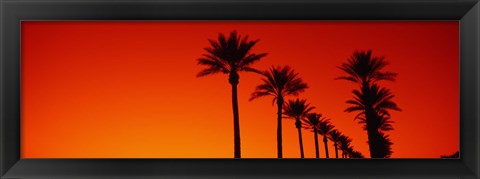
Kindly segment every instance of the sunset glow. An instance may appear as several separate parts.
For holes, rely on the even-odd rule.
[[[399,74],[395,82],[381,81],[381,85],[390,89],[395,96],[393,99],[403,111],[391,111],[394,130],[388,132],[392,141],[393,158],[438,158],[442,155],[449,155],[459,150],[459,25],[457,21],[23,21],[21,39],[21,158],[233,158],[233,130],[231,88],[226,74],[218,74],[197,78],[196,74],[203,69],[197,62],[209,45],[208,39],[217,39],[219,33],[229,34],[233,30],[252,39],[260,39],[251,52],[269,54],[251,66],[261,70],[266,70],[273,65],[290,65],[310,87],[297,98],[304,99],[316,107],[315,112],[323,114],[329,118],[336,129],[353,139],[352,146],[368,157],[367,134],[357,122],[353,120],[356,114],[343,112],[348,106],[345,102],[353,97],[352,90],[359,87],[354,83],[334,79],[345,74],[338,67],[343,63],[357,50],[372,50],[374,56],[384,56],[389,63],[385,69]],[[269,97],[249,101],[251,94],[262,81],[259,74],[241,72],[238,93],[242,158],[273,158],[277,157],[276,142],[276,107]],[[299,158],[298,135],[292,119],[283,119],[283,155],[287,158]],[[313,133],[305,129],[303,133],[305,156],[312,159],[315,155]],[[324,157],[323,142],[319,154]],[[330,157],[335,149],[329,145]]]

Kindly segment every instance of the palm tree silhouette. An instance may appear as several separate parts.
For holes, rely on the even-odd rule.
[[[372,56],[372,50],[367,51],[355,51],[351,57],[349,58],[347,63],[344,63],[338,68],[342,70],[347,73],[347,76],[342,76],[335,79],[347,80],[361,85],[365,84],[369,84],[378,81],[385,80],[390,81],[394,81],[397,74],[390,72],[386,72],[380,71],[390,63],[384,60],[384,57],[376,57]]]
[[[335,155],[337,159],[338,157],[338,147],[339,139],[342,134],[336,129],[334,129],[329,132],[328,138],[333,142],[335,150]]]
[[[242,37],[241,35],[237,35],[237,31],[232,31],[227,39],[224,34],[220,33],[216,41],[209,39],[210,47],[204,48],[207,53],[198,59],[198,64],[206,66],[207,67],[197,74],[197,77],[220,73],[229,74],[229,82],[232,88],[232,101],[234,124],[234,158],[241,158],[240,137],[239,112],[237,94],[237,86],[239,82],[239,76],[238,72],[244,71],[249,72],[259,72],[251,66],[256,62],[267,55],[267,53],[262,53],[258,54],[250,52],[252,48],[259,40],[249,40],[247,36]]]
[[[401,111],[391,99],[395,96],[387,89],[379,86],[375,82],[370,86],[364,86],[361,92],[357,90],[353,90],[354,96],[354,100],[349,100],[346,102],[352,105],[345,110],[347,112],[359,112],[355,118],[359,120],[359,123],[364,124],[363,130],[367,130],[371,156],[373,158],[385,158],[391,155],[391,141],[386,142],[385,136],[382,136],[381,131],[388,131],[394,129],[391,125],[389,110]],[[367,117],[369,113],[371,118]]]
[[[350,158],[364,158],[363,154],[360,152],[353,149],[353,147],[350,147],[347,151],[349,159]]]
[[[283,109],[283,113],[286,117],[295,119],[295,125],[297,129],[298,133],[299,142],[300,150],[300,154],[301,158],[304,158],[304,153],[302,135],[301,129],[302,127],[302,122],[308,113],[316,107],[310,107],[310,104],[307,103],[305,98],[301,100],[297,98],[296,100],[290,100],[284,105]]]
[[[375,144],[376,136],[379,136],[379,122],[381,114],[389,115],[387,110],[393,109],[394,110],[399,110],[395,103],[392,102],[393,95],[383,97],[383,99],[373,99],[376,98],[382,98],[382,96],[373,96],[375,92],[373,88],[376,86],[378,88],[375,83],[379,81],[394,81],[397,74],[395,73],[382,71],[383,68],[389,64],[383,57],[378,57],[372,56],[372,50],[366,51],[357,51],[349,58],[347,63],[344,63],[338,68],[347,73],[347,76],[343,76],[336,78],[353,82],[359,84],[361,91],[355,89],[353,92],[355,96],[353,100],[347,101],[347,103],[353,105],[345,110],[347,112],[359,111],[358,115],[354,118],[364,122],[368,137],[368,142],[370,150],[370,156],[373,158],[377,158],[384,157],[380,155],[379,144]],[[382,103],[381,105],[374,107],[374,102]],[[381,101],[385,101],[385,103],[379,102]],[[382,121],[387,123],[390,125],[387,121]]]
[[[308,114],[307,115],[305,120],[304,118],[304,125],[303,127],[307,129],[311,129],[313,131],[314,135],[315,149],[316,153],[316,158],[318,158],[320,157],[319,153],[318,138],[318,131],[319,125],[322,119],[324,120],[326,118],[321,115],[323,114],[314,113],[310,113]]]
[[[273,102],[277,102],[277,154],[278,158],[283,158],[282,145],[282,110],[284,102],[284,97],[291,95],[296,96],[301,92],[303,92],[308,86],[298,75],[295,71],[288,66],[281,67],[279,66],[276,67],[272,66],[269,70],[262,73],[264,77],[262,78],[263,84],[257,86],[255,90],[251,96],[250,101],[259,97],[268,96],[274,96]]]
[[[328,141],[327,136],[329,135],[330,131],[332,131],[334,127],[330,122],[330,119],[325,118],[323,119],[322,119],[318,125],[318,134],[322,135],[323,137],[324,146],[325,148],[326,158],[329,158],[328,145]]]
[[[347,152],[350,147],[351,147],[350,145],[352,140],[348,137],[344,135],[341,135],[339,138],[339,147],[342,152],[342,158],[346,158],[347,156]]]

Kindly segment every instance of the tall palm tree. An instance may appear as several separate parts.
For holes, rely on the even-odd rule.
[[[388,62],[382,57],[378,57],[372,56],[372,51],[357,51],[349,58],[347,63],[343,63],[339,68],[348,75],[335,78],[353,82],[359,84],[361,91],[355,90],[353,91],[356,96],[354,100],[347,101],[347,103],[358,106],[362,104],[362,111],[357,116],[363,115],[366,126],[368,137],[368,142],[370,150],[370,156],[374,158],[382,157],[378,155],[378,145],[374,143],[374,139],[379,133],[376,124],[378,120],[378,114],[381,110],[374,108],[372,102],[372,92],[370,92],[372,85],[379,81],[394,81],[397,74],[386,71],[382,71],[384,67],[388,65]],[[365,103],[361,104],[355,102],[361,97]],[[346,110],[351,110],[354,108],[350,108]]]
[[[298,133],[299,142],[300,150],[300,154],[301,158],[304,158],[304,153],[302,136],[301,127],[302,129],[302,124],[301,120],[303,120],[309,112],[315,108],[316,107],[312,107],[306,102],[306,98],[301,100],[297,98],[296,100],[290,100],[284,105],[283,109],[283,113],[286,117],[295,119],[295,125],[297,129]]]
[[[307,129],[311,129],[313,131],[314,135],[315,149],[316,153],[316,158],[318,158],[320,157],[319,153],[318,136],[318,128],[320,123],[322,119],[325,119],[322,114],[314,113],[310,113],[308,114],[307,115],[305,120],[304,118],[304,123],[303,127]]]
[[[284,102],[284,97],[291,95],[296,96],[301,92],[308,88],[308,86],[298,75],[295,71],[288,66],[280,67],[281,66],[276,67],[272,66],[269,70],[262,73],[265,78],[262,78],[263,84],[258,85],[255,90],[252,94],[250,100],[265,96],[274,96],[273,102],[277,102],[277,154],[278,158],[283,158],[282,145],[282,110]]]
[[[344,111],[349,112],[358,112],[357,116],[354,118],[359,120],[364,125],[363,129],[368,131],[368,143],[370,147],[370,154],[372,158],[384,158],[388,156],[389,152],[384,152],[389,150],[389,145],[385,145],[388,143],[381,136],[381,131],[385,131],[392,130],[390,115],[389,110],[402,111],[391,99],[395,96],[387,89],[379,86],[375,82],[372,85],[363,87],[362,92],[353,89],[354,96],[354,100],[350,100],[346,101],[351,105]]]
[[[344,135],[341,135],[339,138],[339,147],[342,152],[342,158],[346,158],[347,156],[347,154],[348,148],[352,147],[350,145],[352,140],[348,137]]]
[[[237,94],[237,86],[239,82],[239,72],[245,71],[248,72],[259,72],[251,66],[255,63],[267,55],[267,53],[251,53],[252,47],[260,40],[249,40],[247,36],[238,35],[236,31],[232,31],[227,39],[224,34],[220,33],[217,40],[209,39],[210,45],[212,46],[204,48],[207,53],[198,59],[198,64],[206,66],[207,67],[197,74],[197,77],[220,73],[227,74],[229,75],[229,82],[232,88],[232,102],[234,125],[234,158],[241,158],[240,140],[240,135],[239,114]]]
[[[324,147],[325,147],[326,158],[329,158],[328,145],[328,141],[327,137],[330,131],[332,131],[334,127],[330,122],[330,119],[325,118],[323,119],[322,119],[318,125],[318,134],[323,136]]]
[[[339,139],[342,134],[337,129],[333,129],[335,130],[330,131],[328,137],[333,143],[334,145],[335,151],[335,155],[337,159],[338,157],[338,147]]]

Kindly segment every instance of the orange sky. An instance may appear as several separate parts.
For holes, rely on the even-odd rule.
[[[204,52],[203,48],[208,46],[208,38],[216,39],[219,32],[228,33],[233,30],[261,41],[252,50],[257,53],[266,52],[270,54],[253,66],[263,71],[272,65],[291,65],[311,87],[298,97],[307,99],[316,108],[315,112],[324,113],[340,131],[352,138],[354,147],[368,157],[367,135],[353,119],[356,114],[342,112],[348,105],[344,102],[352,97],[351,90],[357,86],[353,83],[333,79],[343,74],[337,67],[349,57],[353,51],[372,49],[374,55],[384,56],[391,63],[385,69],[398,73],[397,82],[381,82],[382,86],[388,87],[397,96],[393,99],[403,111],[391,113],[395,130],[388,133],[394,143],[392,158],[436,158],[442,155],[451,154],[459,149],[459,55],[458,22],[452,21],[269,21],[110,21],[97,22],[81,21],[61,22],[23,21],[22,26],[22,59],[21,154],[24,158],[233,158],[233,123],[231,101],[231,90],[227,75],[218,75],[196,78],[196,74],[203,68],[196,61]],[[241,73],[238,92],[240,115],[242,158],[276,158],[276,108],[268,97],[252,101],[248,100],[256,85],[262,83],[258,74]],[[285,119],[283,127],[284,157],[299,157],[298,139],[293,120]],[[303,130],[305,157],[315,157],[313,133]],[[320,156],[324,157],[323,143],[320,143]],[[330,145],[330,156],[334,155],[334,148]]]

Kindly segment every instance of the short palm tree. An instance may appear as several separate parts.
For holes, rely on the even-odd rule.
[[[324,147],[325,147],[326,158],[329,158],[328,145],[328,141],[327,137],[331,130],[332,131],[334,127],[331,123],[330,120],[331,119],[323,118],[318,125],[318,134],[323,136]]]
[[[298,133],[299,142],[300,150],[300,154],[301,158],[304,158],[304,153],[302,135],[301,129],[302,127],[302,122],[308,113],[316,107],[312,107],[306,102],[306,98],[301,100],[297,98],[296,100],[290,100],[284,105],[283,109],[283,113],[286,117],[295,119],[295,125],[297,129]]]
[[[349,154],[349,157],[352,158],[365,158],[361,152],[357,151],[352,148]]]
[[[296,96],[301,92],[308,88],[307,84],[303,82],[302,78],[300,78],[296,72],[288,66],[280,67],[281,66],[275,67],[272,66],[269,70],[262,73],[264,77],[262,78],[263,84],[257,86],[255,90],[252,94],[250,100],[265,96],[271,96],[275,99],[272,101],[277,103],[277,154],[278,158],[283,158],[282,145],[282,110],[284,102],[284,97],[291,95]]]
[[[307,115],[305,120],[304,118],[304,124],[303,126],[304,128],[312,130],[314,134],[315,150],[316,158],[318,158],[320,157],[319,153],[318,136],[318,128],[320,123],[322,119],[325,119],[322,114],[314,113],[310,113],[308,114]]]
[[[257,54],[251,52],[252,47],[260,40],[249,40],[247,36],[242,37],[241,35],[237,35],[237,31],[232,31],[227,39],[224,34],[220,33],[217,40],[209,40],[211,47],[204,48],[207,53],[198,59],[198,64],[206,66],[207,67],[197,74],[197,77],[220,73],[227,74],[229,75],[229,82],[232,88],[232,101],[234,125],[234,158],[241,158],[240,139],[240,133],[239,114],[237,94],[237,86],[239,82],[239,72],[245,71],[248,72],[259,72],[251,66],[268,54],[266,53],[261,53]]]
[[[342,158],[346,158],[347,156],[347,152],[350,147],[351,147],[350,145],[352,140],[348,137],[344,135],[341,135],[339,138],[339,147],[342,152]]]
[[[339,139],[342,134],[337,129],[333,129],[335,130],[330,131],[328,137],[333,143],[334,145],[335,151],[335,155],[337,159],[338,157],[338,145]]]

